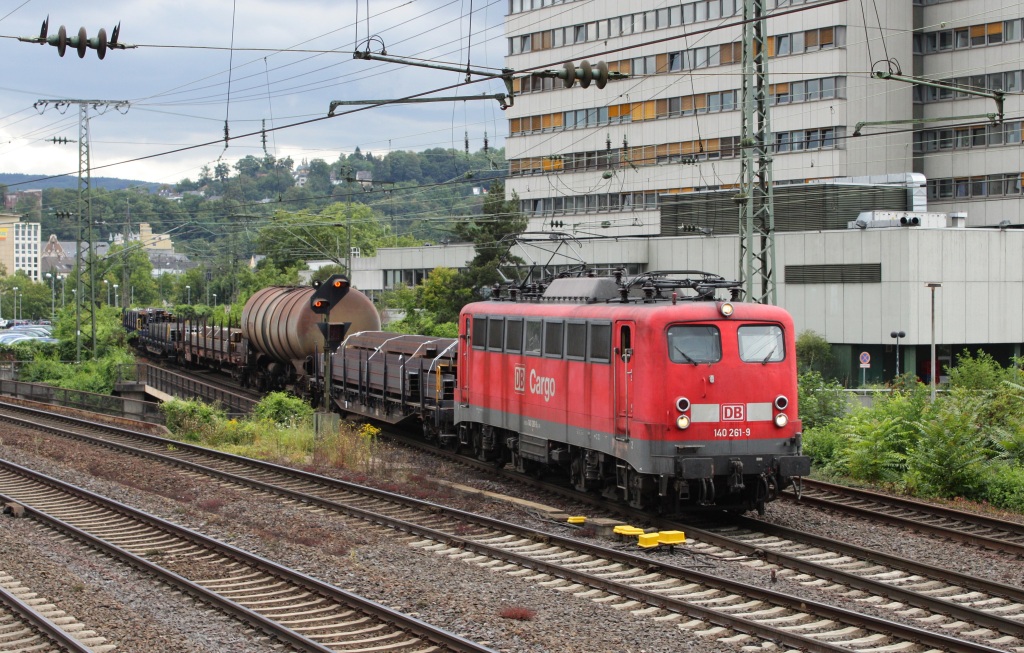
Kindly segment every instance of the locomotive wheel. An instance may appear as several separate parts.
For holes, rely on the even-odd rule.
[[[486,461],[486,456],[482,444],[482,434],[480,429],[474,429],[472,436],[472,444],[474,456],[479,460]]]
[[[422,427],[422,436],[425,441],[440,447],[440,441],[435,436],[435,431],[432,426],[428,421],[423,421],[421,425]]]
[[[625,493],[625,498],[628,504],[632,507],[641,510],[645,508],[645,504],[642,491],[643,484],[641,475],[627,467],[627,479]]]
[[[574,452],[570,467],[570,480],[574,489],[581,492],[586,492],[588,491],[585,475],[585,469],[584,454],[580,452]]]

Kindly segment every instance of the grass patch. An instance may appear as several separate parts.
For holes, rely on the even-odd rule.
[[[370,476],[392,482],[398,466],[397,452],[379,439],[380,430],[372,425],[341,421],[336,431],[317,434],[308,407],[302,408],[271,394],[265,401],[272,405],[270,409],[256,411],[253,416],[243,419],[228,419],[223,410],[196,400],[172,400],[161,405],[168,427],[175,439],[191,442],[237,455],[286,465],[313,472],[330,469],[347,470],[364,480]]]

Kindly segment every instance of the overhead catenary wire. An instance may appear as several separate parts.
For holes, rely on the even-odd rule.
[[[187,148],[178,148],[167,151],[166,153],[160,153],[156,155],[131,159],[117,164],[108,164],[108,166],[119,165],[122,163],[130,163],[154,158],[158,156],[164,156],[172,154],[176,154],[186,149]],[[797,10],[804,10],[825,4],[831,4],[845,0],[824,0],[824,2],[819,2],[796,9]],[[318,119],[311,119],[307,121],[302,121],[281,127],[277,126],[272,127],[274,130],[283,128],[287,128],[315,122]],[[415,97],[452,88],[456,88],[462,85],[454,85],[411,96],[409,97]],[[200,143],[188,148],[192,148],[206,146],[211,143]],[[365,111],[360,108],[358,110],[354,110],[350,112],[345,112],[337,115],[345,115],[359,111]],[[662,42],[670,39],[656,39],[648,43]],[[552,66],[550,63],[545,66],[529,70],[538,70]],[[253,135],[253,133],[246,133],[239,137],[245,137]],[[710,30],[698,30],[700,33],[705,32]],[[230,137],[225,140],[229,141],[235,139]],[[732,25],[737,25],[741,24],[741,20],[740,23],[735,23]],[[642,43],[637,46],[645,45],[647,43]],[[718,29],[720,28],[712,28],[711,30]]]
[[[271,131],[271,133],[272,133],[272,132]]]

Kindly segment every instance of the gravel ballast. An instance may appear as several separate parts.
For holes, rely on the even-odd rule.
[[[1,456],[205,533],[499,650],[511,653],[546,651],[603,651],[629,653],[664,651],[699,652],[739,650],[740,644],[727,644],[678,629],[674,622],[658,621],[549,589],[521,579],[410,547],[410,536],[335,514],[301,509],[153,462],[49,436],[12,429],[0,446]],[[126,651],[218,650],[249,651],[269,650],[269,643],[257,641],[242,626],[166,589],[145,577],[96,557],[80,545],[45,534],[29,520],[0,520],[0,547],[26,551],[23,573],[44,562],[54,587],[35,588]],[[1005,556],[778,501],[770,506],[766,520],[1018,586],[1024,575],[1018,563]],[[481,477],[421,454],[406,454],[401,463],[422,498],[562,534],[573,533],[572,529],[547,522],[526,508],[460,493],[430,482],[424,470],[473,487],[551,502],[519,486]],[[678,554],[669,560],[708,572],[846,607],[870,611],[851,597],[840,597],[781,579],[773,585],[767,568]],[[536,615],[526,622],[501,617],[504,608],[528,608]],[[580,507],[568,505],[565,512],[580,514]],[[85,589],[69,593],[66,587],[80,585]],[[119,577],[122,573],[137,577],[130,581]],[[6,572],[21,575],[7,563]]]

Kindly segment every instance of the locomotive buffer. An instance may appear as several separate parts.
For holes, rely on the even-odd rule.
[[[324,338],[323,361],[324,380],[322,404],[323,412],[329,415],[334,415],[330,409],[332,372],[331,367],[331,355],[343,341],[351,322],[330,322],[330,314],[333,309],[349,291],[350,285],[348,278],[343,275],[332,275],[327,281],[319,284],[314,283],[315,291],[310,300],[311,309],[314,313],[323,315],[323,321],[317,324]],[[321,435],[322,421],[316,420],[316,427],[317,436]]]

